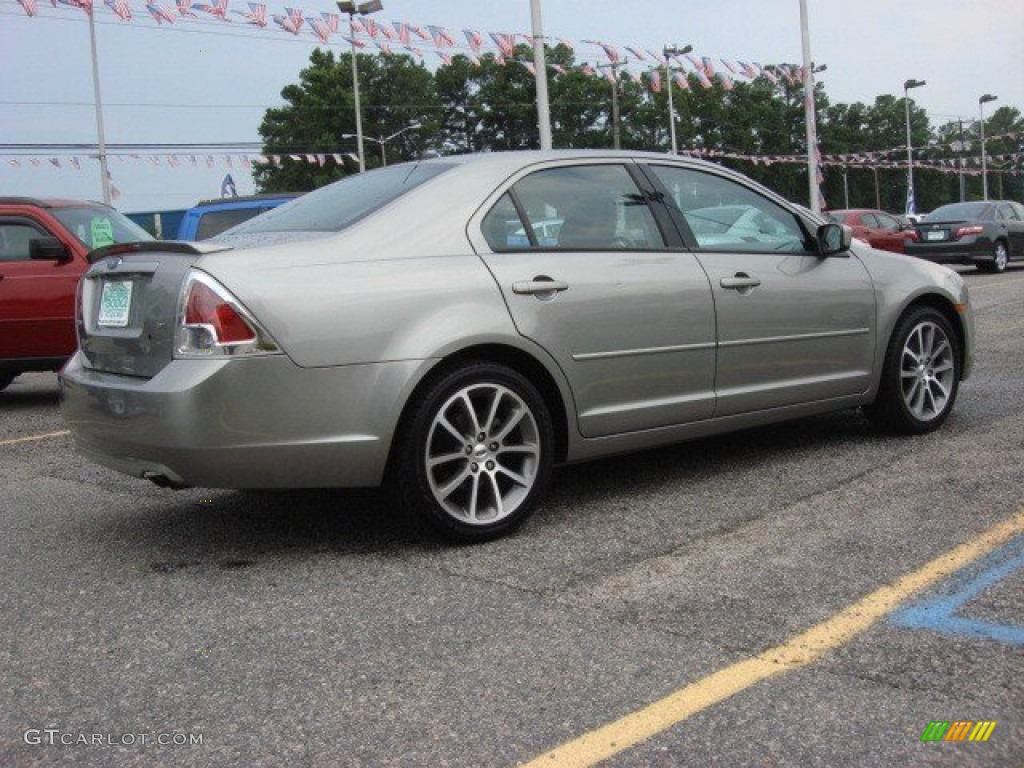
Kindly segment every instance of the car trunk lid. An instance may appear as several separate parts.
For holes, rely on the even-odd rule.
[[[76,316],[79,346],[89,369],[150,379],[173,359],[177,324],[178,304],[184,279],[190,267],[206,254],[230,249],[223,245],[169,241],[154,241],[109,246],[90,252],[88,258],[92,265],[80,282]]]

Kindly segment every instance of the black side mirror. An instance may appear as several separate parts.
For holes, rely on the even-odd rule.
[[[49,236],[34,238],[29,240],[29,255],[31,260],[53,260],[59,262],[65,262],[71,260],[71,255],[65,245],[57,238]]]
[[[851,227],[835,223],[827,223],[818,227],[816,234],[816,243],[818,254],[823,257],[845,252],[850,248],[853,236]]]

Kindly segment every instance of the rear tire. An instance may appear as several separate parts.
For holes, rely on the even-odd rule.
[[[903,434],[923,434],[937,429],[947,418],[955,402],[960,380],[960,353],[958,340],[948,320],[938,311],[930,307],[913,308],[899,320],[890,340],[883,367],[879,391],[874,403],[863,409],[871,421],[883,430]]]
[[[547,406],[535,387],[518,372],[496,363],[476,362],[445,372],[427,385],[396,438],[395,455],[389,484],[401,508],[413,521],[450,540],[467,543],[482,542],[511,533],[527,519],[546,491],[553,463],[554,432]]]
[[[985,262],[979,265],[979,269],[992,273],[1002,273],[1006,270],[1009,259],[1008,248],[1005,241],[999,240],[993,245],[993,256],[991,261]]]

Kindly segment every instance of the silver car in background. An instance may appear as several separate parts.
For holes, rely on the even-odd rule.
[[[964,280],[945,267],[851,243],[850,228],[826,223],[739,174],[709,163],[657,154],[593,151],[493,153],[392,166],[342,180],[271,211],[203,244],[145,242],[100,249],[80,286],[77,317],[80,349],[61,373],[63,413],[80,449],[103,465],[165,485],[244,488],[387,486],[403,509],[433,530],[456,540],[481,541],[514,531],[542,499],[553,466],[856,406],[885,430],[926,433],[944,422],[971,367],[973,324]]]

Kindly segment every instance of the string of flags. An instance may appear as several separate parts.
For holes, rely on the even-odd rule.
[[[309,38],[327,46],[333,38],[367,52],[383,55],[410,54],[423,61],[439,61],[444,67],[452,64],[456,54],[464,55],[472,64],[479,66],[484,55],[490,54],[499,65],[516,64],[535,74],[534,61],[522,57],[522,43],[532,49],[533,37],[527,34],[463,29],[459,35],[440,25],[378,20],[368,16],[353,16],[345,19],[342,14],[326,12],[310,14],[300,8],[286,7],[276,14],[264,3],[231,1],[154,0],[143,3],[146,13],[157,26],[179,24],[238,25],[262,31],[275,31]],[[578,72],[616,82],[629,78],[658,94],[665,86],[664,74],[681,89],[690,89],[690,73],[703,88],[710,89],[717,84],[725,91],[732,91],[736,81],[763,78],[774,84],[785,82],[794,85],[802,84],[807,76],[805,68],[786,64],[764,64],[689,54],[664,54],[637,46],[623,46],[599,40],[583,40],[596,59],[605,59],[597,67],[586,62],[573,68]],[[130,0],[104,0],[103,4],[120,22],[139,23]],[[97,11],[95,0],[49,0],[51,7],[60,11],[76,9],[93,16]],[[39,16],[39,0],[17,0],[28,17]],[[575,51],[578,44],[563,38],[548,38],[547,43]],[[556,75],[567,74],[567,68],[556,63],[548,66]]]
[[[108,154],[108,161],[145,163],[155,168],[162,167],[173,169],[192,167],[239,169],[251,170],[254,164],[281,166],[290,161],[323,167],[331,162],[339,166],[358,163],[358,157],[352,152],[320,152],[316,153],[262,154],[136,154]],[[778,164],[806,164],[806,155],[753,155],[723,150],[697,148],[680,150],[680,155],[711,160],[732,160],[749,162],[755,165],[772,166]],[[846,167],[868,169],[906,169],[906,160],[886,160],[866,154],[820,155],[817,163],[822,167]],[[97,160],[95,155],[62,157],[24,156],[9,158],[6,162],[13,168],[69,168],[82,171],[83,161]],[[915,161],[914,169],[931,170],[947,173],[981,174],[981,157],[963,158],[949,158]],[[1020,174],[1024,169],[1024,152],[986,156],[989,172]]]

